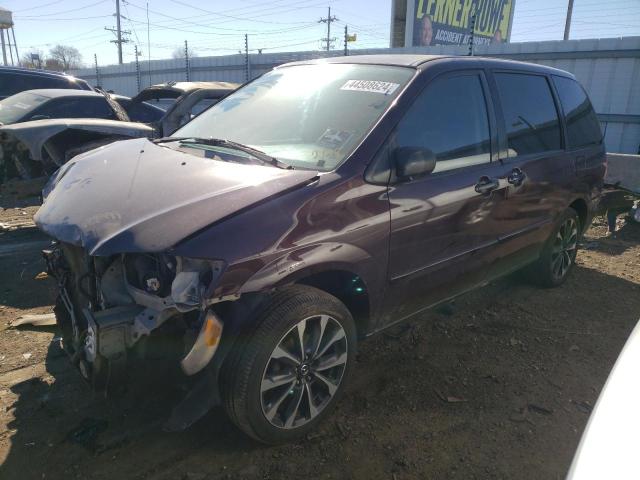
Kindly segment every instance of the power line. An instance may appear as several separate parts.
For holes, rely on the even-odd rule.
[[[15,13],[24,11],[28,11],[42,8],[48,6],[60,3],[64,1],[65,0],[54,0],[54,1],[43,4],[38,5],[36,6],[23,9],[16,10],[12,11]]]
[[[208,24],[193,22],[152,10],[148,10],[157,15],[168,18],[172,20],[177,21],[191,25],[214,30],[221,30],[237,32],[246,32],[246,29],[224,28],[225,27],[212,26]],[[144,9],[128,1],[124,2],[135,8]],[[304,28],[313,25],[307,22],[293,22],[296,23],[304,23]],[[272,32],[265,32],[261,31],[259,32],[251,32],[249,33],[261,34],[269,34]],[[160,28],[162,28],[166,26],[158,23],[151,24]],[[292,30],[290,29],[286,29],[282,30],[272,31],[276,33]],[[190,32],[186,29],[185,32],[194,33],[206,33],[204,32]],[[128,20],[133,20],[129,18]]]
[[[89,8],[91,8],[100,4],[105,3],[110,0],[100,0],[97,2],[80,7],[72,9],[61,11],[49,13],[44,13],[37,16],[22,16],[19,18],[25,18],[40,17],[44,15],[56,15],[70,13],[82,10]],[[33,7],[36,8],[38,7]]]
[[[284,5],[267,8],[252,12],[255,14],[261,14],[250,17],[240,18],[241,21],[257,21],[261,23],[268,23],[284,25],[291,24],[289,22],[260,21],[255,18],[276,15],[280,15],[292,11],[298,11],[304,9],[327,5],[327,3],[331,3],[336,0],[331,0],[304,6],[299,6],[305,4],[310,0],[305,0],[287,5],[286,7],[293,7],[281,10],[284,6]],[[230,22],[237,21],[233,18],[224,20],[217,21],[216,25],[225,24]],[[213,15],[219,15],[214,12],[197,7],[191,6],[191,8],[195,8]],[[266,12],[272,12],[270,13],[264,13]]]
[[[185,33],[192,33],[204,35],[229,36],[236,37],[240,35],[233,33],[229,33],[207,32],[190,30],[182,28],[169,26],[170,25],[162,25],[154,23],[148,23],[158,29],[161,29],[179,31]],[[255,32],[251,32],[252,34],[263,35],[267,35],[283,33],[305,29],[316,25],[314,24],[310,24],[303,26],[271,31]],[[147,22],[143,22],[130,18],[124,17],[132,22],[140,24],[147,24]],[[239,32],[241,30],[233,30]]]
[[[259,20],[255,18],[249,17],[240,17],[219,12],[216,12],[199,7],[180,0],[171,0],[175,3],[197,10],[214,15],[220,16],[231,20],[240,21],[245,21],[263,23],[280,24],[284,24],[281,22],[276,22],[264,20]],[[301,2],[296,3],[306,3],[306,1]]]
[[[98,15],[100,16],[79,17],[65,18],[31,17],[27,18],[23,17],[15,17],[20,19],[22,21],[43,21],[47,22],[54,21],[70,21],[85,20],[92,19],[105,18],[112,17],[112,15]]]
[[[134,25],[129,18],[123,16],[123,18],[127,19],[128,20],[136,40],[136,44],[139,45],[140,41],[136,31]],[[123,5],[128,16],[130,16],[127,5],[129,4],[125,1],[127,0],[123,0]]]
[[[194,18],[202,20],[213,15],[218,15],[217,13],[211,12],[212,13],[201,14],[178,18],[169,16],[169,18],[180,21],[186,21]],[[252,13],[258,13],[262,11],[267,11],[281,8],[286,7],[282,5],[278,6],[271,6],[270,8],[257,11]],[[246,9],[252,7],[242,7],[240,8],[221,11],[220,13],[224,13],[228,11],[233,11]],[[132,6],[139,9],[143,9],[144,8],[133,3],[129,1],[127,3]],[[160,12],[155,11],[151,10],[152,13],[162,16],[168,16]],[[288,24],[304,23],[306,22],[282,22],[283,25]],[[221,23],[227,23],[227,21],[223,22],[217,22],[215,28],[221,28],[217,26]],[[273,4],[288,0],[278,0]],[[158,21],[161,22],[166,23],[169,21],[163,20]],[[205,12],[209,12],[206,9]]]

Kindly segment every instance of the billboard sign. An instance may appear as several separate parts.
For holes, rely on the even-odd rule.
[[[480,45],[506,42],[509,38],[515,0],[408,0],[414,2],[413,29],[413,46],[446,45],[464,45],[469,43],[472,21],[474,26],[474,45]]]

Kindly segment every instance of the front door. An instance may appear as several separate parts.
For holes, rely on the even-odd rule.
[[[390,153],[399,147],[418,147],[431,150],[436,156],[436,166],[433,172],[423,177],[400,181],[392,179],[389,189],[390,215],[390,252],[388,274],[389,285],[385,300],[386,307],[381,326],[398,321],[439,301],[457,294],[483,282],[486,275],[486,252],[497,245],[493,213],[503,201],[507,183],[496,179],[501,167],[490,158],[497,145],[494,116],[483,71],[476,70],[453,73],[438,77],[425,88],[398,125],[389,142]]]

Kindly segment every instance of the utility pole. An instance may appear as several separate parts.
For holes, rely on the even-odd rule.
[[[101,86],[100,84],[99,73],[97,57],[97,53],[96,55],[94,52],[95,75],[96,73],[96,84],[99,88]]]
[[[148,68],[149,86],[151,86],[151,57],[150,42],[149,9],[148,0],[146,3],[147,31],[147,41],[148,47],[147,45],[148,51],[147,53],[148,57]]]
[[[117,34],[118,56],[119,60],[119,64],[123,64],[122,45],[121,19],[120,16],[120,0],[116,0],[116,12]]]
[[[250,79],[250,67],[249,59],[248,38],[248,34],[245,34],[245,79],[247,83]]]
[[[190,81],[190,70],[189,57],[188,44],[187,40],[184,41],[185,45],[185,60],[186,78],[186,82]]]
[[[348,56],[348,27],[349,26],[345,25],[344,30],[344,56]]]
[[[573,8],[574,0],[569,0],[568,5],[566,19],[564,34],[563,38],[565,41],[569,39],[569,37],[571,22]]]
[[[328,7],[328,14],[327,18],[321,18],[318,23],[327,23],[327,37],[321,40],[326,42],[326,51],[329,52],[330,50],[332,41],[335,41],[335,38],[331,38],[331,33],[330,35],[331,27],[331,23],[336,21],[339,19],[335,16],[331,16],[331,9],[332,8]]]
[[[141,88],[141,78],[139,61],[139,57],[140,53],[138,50],[138,46],[134,44],[135,57],[136,77],[137,87],[137,91],[140,92]]]
[[[105,30],[110,31],[116,34],[116,40],[111,40],[111,43],[116,43],[118,48],[118,63],[123,64],[122,44],[130,41],[123,38],[123,34],[130,34],[130,31],[125,31],[121,30],[120,0],[116,0],[116,28],[109,28],[105,27]]]

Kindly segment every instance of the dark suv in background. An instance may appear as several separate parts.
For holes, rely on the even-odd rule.
[[[599,124],[584,89],[566,72],[537,65],[472,57],[384,55],[326,59],[282,65],[239,89],[165,139],[120,141],[74,158],[57,172],[46,189],[45,202],[35,217],[38,226],[56,240],[46,254],[48,269],[61,287],[56,312],[66,351],[96,388],[107,388],[135,373],[134,359],[158,366],[157,360],[146,356],[150,345],[163,338],[162,357],[168,359],[167,336],[176,340],[175,362],[193,382],[193,389],[175,409],[167,428],[187,427],[216,403],[222,403],[235,425],[263,443],[298,439],[329,414],[355,365],[356,341],[507,273],[526,268],[531,279],[548,288],[562,284],[574,265],[579,237],[591,220],[605,172],[605,152]]]
[[[37,70],[14,67],[0,67],[0,100],[15,94],[26,90],[39,89],[70,89],[93,90],[91,86],[84,80],[68,75],[61,73],[41,70]]]

